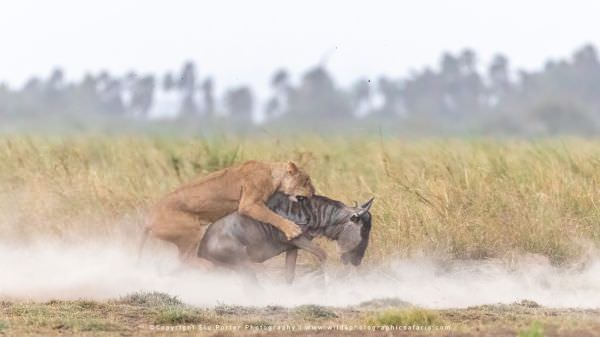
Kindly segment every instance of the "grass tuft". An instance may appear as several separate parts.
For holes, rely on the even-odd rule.
[[[141,291],[121,297],[117,302],[119,303],[132,305],[135,306],[151,307],[170,306],[182,306],[183,304],[176,296],[172,296],[165,293],[159,292],[154,291],[150,292]]]
[[[87,332],[107,332],[120,331],[125,329],[114,322],[102,319],[92,318],[64,318],[52,324],[51,325],[53,330],[65,330]],[[42,324],[43,326],[48,324]]]
[[[437,315],[432,311],[416,308],[411,309],[391,309],[385,310],[367,318],[367,324],[381,326],[381,325],[388,326],[428,326],[440,324],[440,320]]]
[[[214,309],[214,310],[217,315],[243,315],[255,312],[257,311],[257,309],[252,307],[247,307],[235,305],[219,304]]]
[[[8,329],[8,323],[4,321],[0,321],[0,332],[4,332],[3,331]]]
[[[526,329],[520,332],[519,331],[518,337],[544,337],[544,333],[540,323],[536,321],[534,321],[529,328]]]
[[[529,308],[541,308],[541,305],[536,302],[531,300],[524,299],[519,302],[516,302],[513,304]]]
[[[168,307],[166,308],[161,308],[155,317],[154,322],[155,324],[166,325],[189,324],[193,324],[207,322],[204,316],[201,312],[183,308],[179,307]]]
[[[321,319],[334,318],[338,317],[334,312],[327,308],[322,306],[309,304],[311,305],[304,305],[294,308],[294,314],[299,317],[303,319],[310,320]]]
[[[245,322],[242,324],[241,325],[245,327],[255,328],[259,327],[258,328],[272,327],[274,325],[271,322],[263,320],[255,320],[253,321],[249,321]]]
[[[79,322],[78,330],[83,331],[119,331],[123,329],[120,326],[112,322],[104,320],[98,319],[86,319]]]

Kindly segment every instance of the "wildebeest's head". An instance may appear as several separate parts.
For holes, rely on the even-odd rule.
[[[350,263],[355,266],[360,265],[364,256],[368,243],[371,227],[371,215],[369,211],[372,205],[374,198],[372,198],[359,207],[351,207],[349,213],[342,219],[341,230],[336,240],[339,252],[341,253],[341,259],[344,264]]]

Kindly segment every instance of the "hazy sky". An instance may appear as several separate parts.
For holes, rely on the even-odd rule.
[[[0,79],[19,86],[31,75],[47,75],[55,65],[62,65],[71,79],[81,77],[84,72],[106,69],[116,74],[122,74],[129,70],[160,73],[170,69],[179,69],[183,61],[189,59],[196,61],[200,74],[214,76],[219,87],[243,84],[265,86],[274,69],[284,67],[297,75],[329,54],[327,66],[342,83],[346,84],[360,76],[374,77],[382,73],[392,76],[402,76],[425,65],[436,64],[442,51],[456,52],[467,46],[477,50],[482,62],[488,62],[493,54],[500,51],[508,55],[515,66],[529,68],[540,67],[547,57],[566,57],[577,47],[589,42],[600,45],[600,1],[591,0],[547,1],[504,0],[500,1],[470,0],[367,1],[323,0],[284,1],[280,0],[224,1],[186,1],[180,0],[158,1],[108,0],[98,1],[64,0],[43,1],[35,0],[2,0],[0,7]]]

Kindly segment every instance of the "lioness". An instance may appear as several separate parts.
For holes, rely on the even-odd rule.
[[[207,267],[211,264],[196,256],[197,249],[207,225],[235,211],[262,222],[271,224],[282,231],[289,240],[301,235],[301,229],[293,222],[271,211],[265,204],[269,197],[278,191],[283,192],[294,202],[299,197],[311,197],[315,191],[309,176],[292,163],[248,161],[239,166],[220,170],[185,184],[166,196],[151,210],[149,220],[140,249],[148,235],[173,243],[177,246],[180,259],[188,263]]]

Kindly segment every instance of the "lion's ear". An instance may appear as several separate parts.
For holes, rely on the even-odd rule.
[[[294,162],[290,161],[288,161],[287,166],[287,172],[292,175],[294,175],[298,173],[298,168]]]

